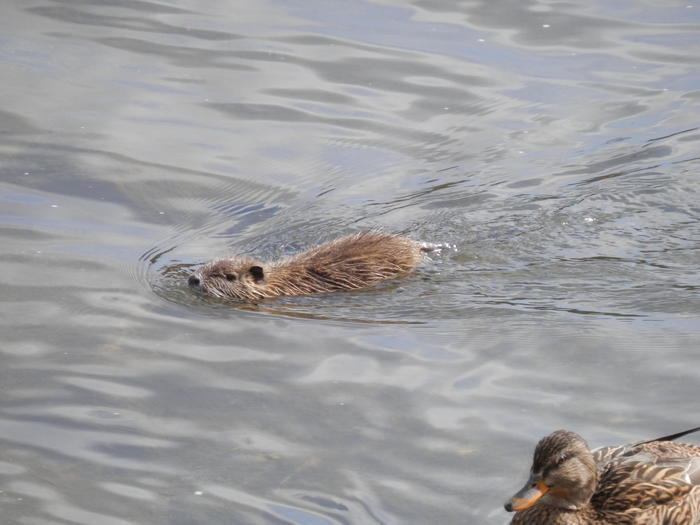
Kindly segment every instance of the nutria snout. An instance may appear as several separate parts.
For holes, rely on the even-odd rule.
[[[344,290],[353,290],[368,287],[388,279],[401,277],[413,271],[421,263],[421,252],[433,249],[402,236],[373,232],[367,232],[343,237],[280,261],[264,262],[245,257],[233,257],[215,260],[206,264],[188,278],[189,285],[212,296],[250,301],[281,296],[297,296]]]

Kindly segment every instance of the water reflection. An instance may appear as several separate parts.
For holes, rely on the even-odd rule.
[[[0,114],[0,236],[2,240],[0,380],[0,501],[6,522],[111,524],[204,523],[506,523],[501,504],[536,439],[556,428],[578,429],[594,445],[635,440],[695,426],[699,296],[698,143],[697,8],[633,2],[573,4],[478,2],[249,3],[40,1],[3,8],[0,64],[7,98]],[[375,227],[452,247],[428,256],[417,274],[372,290],[236,304],[194,294],[185,280],[194,267],[216,256],[237,253],[277,259],[342,235]]]

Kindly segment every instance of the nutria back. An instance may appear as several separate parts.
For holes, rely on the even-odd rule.
[[[414,270],[421,261],[422,245],[405,237],[375,232],[366,232],[343,237],[280,261],[262,262],[246,257],[234,257],[212,261],[195,272],[189,279],[189,284],[210,295],[249,301],[280,296],[297,296],[317,293],[359,289],[374,285],[385,280],[403,276]]]

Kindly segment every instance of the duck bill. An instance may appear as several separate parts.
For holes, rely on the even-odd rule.
[[[512,511],[516,512],[525,510],[531,507],[541,499],[547,492],[549,488],[543,481],[531,478],[522,489],[521,489],[510,499],[506,505],[506,509]]]

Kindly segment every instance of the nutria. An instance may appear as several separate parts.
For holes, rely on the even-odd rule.
[[[421,252],[434,249],[402,236],[373,232],[365,232],[339,238],[283,260],[271,262],[262,262],[246,257],[234,257],[215,260],[206,264],[189,277],[189,285],[215,297],[229,298],[250,301],[281,296],[299,296],[317,293],[365,288],[385,280],[403,276],[414,270],[421,261]]]

